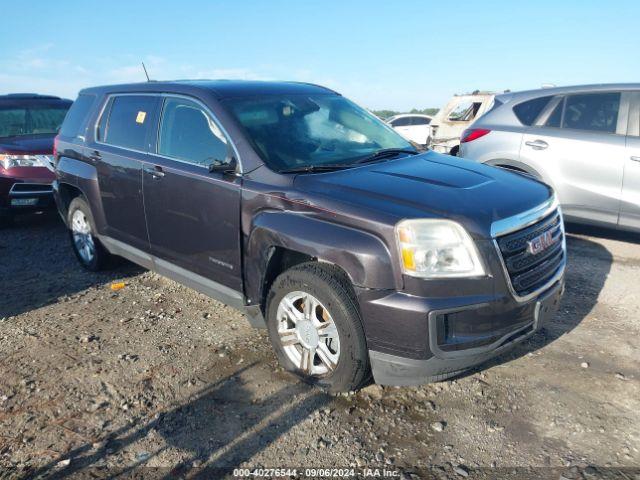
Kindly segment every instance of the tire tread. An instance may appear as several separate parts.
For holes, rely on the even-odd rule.
[[[343,338],[345,332],[341,332],[340,342],[343,355],[347,353],[346,346],[350,344],[360,357],[351,359],[353,364],[349,371],[349,377],[340,379],[329,377],[325,379],[313,377],[302,377],[307,381],[334,393],[357,390],[371,381],[371,372],[367,347],[358,304],[349,278],[343,270],[334,265],[317,262],[307,262],[295,266],[280,274],[272,284],[272,289],[269,293],[267,303],[267,315],[271,308],[271,301],[275,295],[274,290],[279,289],[284,282],[291,278],[299,279],[303,282],[308,281],[319,281],[332,291],[347,312],[346,318],[355,333],[355,338]],[[271,319],[267,316],[267,324],[272,323]]]

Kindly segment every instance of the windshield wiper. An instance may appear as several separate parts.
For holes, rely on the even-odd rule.
[[[351,168],[359,164],[367,163],[386,158],[396,157],[401,154],[416,155],[420,153],[416,150],[396,148],[388,148],[379,150],[372,154],[348,164],[331,164],[309,165],[280,170],[279,173],[318,173],[339,170]]]
[[[416,150],[397,148],[388,148],[379,150],[372,154],[356,161],[354,164],[358,164],[367,163],[387,158],[395,157],[401,154],[416,155],[420,153]]]
[[[315,173],[326,172],[344,169],[350,168],[354,165],[346,164],[327,164],[325,165],[309,165],[287,169],[279,170],[279,173]]]

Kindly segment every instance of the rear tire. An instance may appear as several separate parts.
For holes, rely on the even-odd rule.
[[[86,269],[94,272],[103,270],[109,266],[112,257],[95,235],[97,231],[95,225],[89,206],[85,199],[81,197],[76,197],[71,202],[68,209],[68,217],[67,221],[72,248],[80,264]]]
[[[320,387],[332,393],[352,391],[362,387],[371,377],[368,352],[358,307],[346,275],[336,267],[314,262],[309,262],[294,267],[280,274],[274,282],[267,296],[266,309],[266,319],[269,336],[278,358],[285,369],[293,373],[306,382]]]

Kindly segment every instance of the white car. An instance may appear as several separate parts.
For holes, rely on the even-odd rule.
[[[421,114],[400,114],[389,118],[386,121],[390,126],[406,139],[420,145],[426,145],[430,142],[431,136],[431,128],[430,124],[432,119],[430,116]]]

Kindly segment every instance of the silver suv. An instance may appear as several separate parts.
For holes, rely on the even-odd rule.
[[[494,107],[462,134],[460,156],[480,162],[522,172],[544,181],[556,190],[566,219],[570,221],[640,231],[640,84],[611,84],[553,88],[496,95]]]

